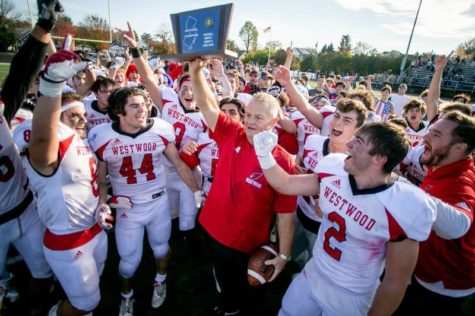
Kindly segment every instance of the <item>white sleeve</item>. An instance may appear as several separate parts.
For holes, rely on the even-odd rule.
[[[434,197],[430,197],[436,208],[436,218],[433,224],[432,228],[436,234],[440,237],[448,240],[453,239],[459,238],[466,234],[470,227],[472,222],[469,216],[462,211]]]

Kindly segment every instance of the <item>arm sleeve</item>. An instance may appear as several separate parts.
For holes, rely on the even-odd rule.
[[[1,91],[1,98],[5,105],[4,116],[9,124],[10,123],[15,114],[21,106],[30,86],[39,72],[43,64],[46,53],[47,44],[41,43],[30,35],[28,39],[15,56],[12,61],[9,73],[4,83],[3,88]]]

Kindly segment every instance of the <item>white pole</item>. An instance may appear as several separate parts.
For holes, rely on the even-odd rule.
[[[412,40],[413,35],[417,21],[418,17],[422,2],[422,0],[420,0],[418,8],[414,22],[410,37],[407,47],[405,55],[401,63],[400,70],[399,80],[397,81],[401,81],[403,76],[405,65],[407,60],[408,54]]]

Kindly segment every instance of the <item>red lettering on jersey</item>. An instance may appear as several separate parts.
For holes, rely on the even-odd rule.
[[[324,235],[325,237],[323,245],[323,249],[333,258],[338,261],[340,261],[342,253],[340,249],[336,247],[332,247],[330,244],[330,239],[332,238],[341,243],[346,240],[346,226],[345,219],[335,212],[328,213],[328,219],[329,221],[338,225],[338,229],[333,226],[326,231]]]
[[[136,171],[134,168],[132,158],[129,156],[125,156],[123,160],[122,164],[120,168],[119,173],[123,176],[127,178],[127,184],[137,184]],[[146,174],[146,180],[149,181],[153,180],[157,177],[154,172],[153,157],[151,153],[148,153],[144,155],[140,168],[138,170],[140,174]]]

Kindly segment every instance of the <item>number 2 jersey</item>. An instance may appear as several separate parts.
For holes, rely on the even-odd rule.
[[[163,120],[156,118],[152,118],[147,121],[147,126],[139,132],[135,134],[129,134],[121,131],[116,123],[110,123],[102,124],[92,129],[89,134],[89,140],[93,149],[100,160],[107,162],[109,178],[115,195],[122,195],[131,198],[133,204],[135,205],[151,201],[158,197],[161,192],[165,191],[166,179],[164,174],[163,157],[163,152],[168,144],[174,142],[175,138],[172,126]]]
[[[43,175],[35,170],[31,165],[28,158],[22,160],[33,190],[37,193],[38,214],[40,218],[50,231],[56,234],[61,235],[84,230],[90,227],[96,222],[94,216],[98,201],[98,188],[96,180],[97,162],[87,141],[80,138],[76,132],[59,121],[57,135],[59,142],[58,165],[55,171],[50,175]],[[31,130],[31,120],[22,123],[15,129],[14,138],[19,150],[27,155],[29,142],[29,134]]]
[[[306,272],[311,278],[322,277],[341,287],[358,294],[366,294],[374,292],[379,283],[379,278],[384,268],[387,242],[403,240],[407,238],[416,241],[422,241],[428,238],[435,217],[434,204],[422,190],[406,182],[397,181],[389,185],[384,185],[369,189],[358,189],[354,178],[343,170],[345,154],[329,154],[319,161],[316,171],[320,180],[320,193],[319,204],[324,216],[313,252],[313,258],[305,268]]]

